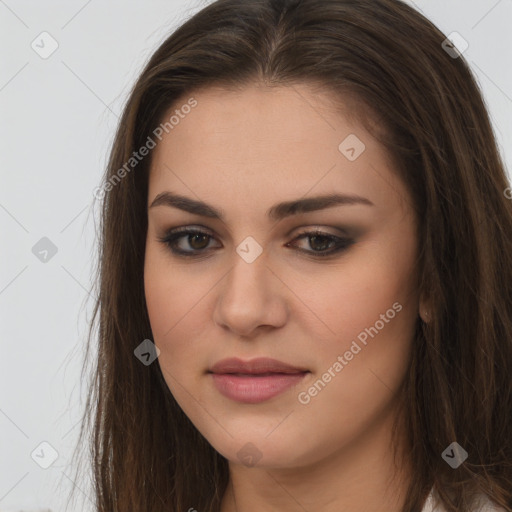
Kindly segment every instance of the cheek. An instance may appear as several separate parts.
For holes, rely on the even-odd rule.
[[[376,395],[374,386],[382,387],[379,380],[389,389],[396,390],[404,377],[409,361],[417,320],[417,284],[415,278],[415,255],[413,245],[403,244],[399,253],[390,245],[374,242],[360,246],[358,253],[329,275],[329,279],[321,280],[305,294],[305,289],[298,293],[308,297],[310,308],[318,313],[324,324],[329,327],[329,334],[321,337],[315,349],[321,362],[316,370],[322,377],[338,360],[338,356],[342,356],[346,362],[342,370],[334,371],[338,385],[333,384],[330,392],[335,393],[335,388],[344,398],[354,393],[361,397],[366,396],[371,401]]]
[[[195,399],[201,399],[201,392],[196,388],[207,368],[208,354],[207,350],[208,338],[205,334],[211,329],[211,313],[207,296],[216,282],[213,276],[198,276],[189,266],[171,261],[170,257],[155,244],[148,243],[145,257],[144,284],[147,308],[155,344],[160,351],[158,361],[164,378],[170,390],[178,402],[185,408],[190,401],[192,392]]]
[[[156,242],[148,241],[146,248],[144,271],[144,283],[146,303],[153,333],[156,339],[163,342],[174,337],[174,332],[184,324],[189,323],[191,318],[198,319],[194,315],[195,311],[199,306],[201,295],[206,292],[199,279],[191,279],[190,271],[186,267],[172,262],[170,256]]]
[[[190,330],[198,323],[190,320],[197,320],[197,311],[194,310],[194,306],[197,302],[193,281],[185,282],[184,273],[171,264],[160,249],[148,243],[145,259],[144,283],[146,303],[155,345],[160,349],[159,363],[173,372],[172,363],[178,360],[183,360],[184,352],[189,345],[188,341],[193,334]],[[172,351],[173,357],[169,357]]]
[[[362,331],[378,322],[379,331],[393,332],[395,335],[402,330],[409,331],[411,326],[410,317],[416,317],[415,307],[417,291],[414,276],[414,269],[409,260],[397,258],[394,260],[385,258],[382,254],[378,257],[373,252],[379,252],[377,244],[372,252],[364,249],[333,272],[326,273],[324,278],[304,282],[304,289],[297,292],[307,298],[307,303],[318,315],[329,329],[330,333],[327,338],[342,340],[352,340]]]
[[[347,274],[341,273],[338,281],[331,281],[331,292],[325,304],[336,304],[337,308],[329,309],[322,318],[334,333],[315,344],[314,350],[316,362],[315,375],[306,385],[297,390],[297,399],[300,404],[296,419],[313,424],[317,437],[327,441],[323,448],[327,454],[333,443],[348,443],[375,422],[393,405],[393,398],[401,386],[409,365],[417,315],[417,310],[411,297],[414,287],[407,274],[398,273],[396,267],[391,267],[375,260],[375,264],[361,267]],[[316,295],[316,307],[320,306],[320,295]],[[317,445],[310,449],[322,450]]]
[[[147,308],[153,335],[153,341],[160,352],[156,362],[160,367],[164,380],[176,400],[183,405],[187,403],[187,395],[181,392],[183,385],[187,385],[192,372],[185,372],[194,364],[193,359],[191,333],[187,331],[187,319],[192,316],[190,310],[187,318],[187,302],[181,295],[176,293],[178,283],[173,281],[172,288],[167,282],[167,278],[158,277],[156,273],[157,269],[155,266],[148,274],[145,284]]]

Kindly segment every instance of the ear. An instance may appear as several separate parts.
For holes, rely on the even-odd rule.
[[[432,317],[431,308],[431,304],[430,300],[429,300],[423,296],[420,298],[419,305],[419,315],[421,319],[424,323],[428,323],[430,322]]]

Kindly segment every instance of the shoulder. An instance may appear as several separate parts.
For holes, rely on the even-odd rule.
[[[506,512],[504,509],[493,504],[488,497],[482,494],[479,498],[478,502],[476,506],[473,510],[473,512]],[[446,512],[445,508],[439,503],[437,501],[435,497],[434,490],[431,490],[428,496],[424,506],[421,512]]]

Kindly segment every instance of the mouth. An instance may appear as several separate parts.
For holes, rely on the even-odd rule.
[[[242,373],[226,372],[224,373],[216,373],[216,375],[231,375],[241,377],[265,377],[279,375],[295,375],[304,373],[306,372],[274,372],[256,373],[258,372],[250,373]]]
[[[236,374],[244,375],[281,374],[292,374],[308,372],[307,368],[301,366],[297,366],[274,359],[261,357],[247,361],[244,361],[238,358],[230,358],[219,361],[212,366],[208,371],[215,374]]]
[[[272,398],[282,393],[291,387],[298,384],[311,372],[308,370],[275,360],[266,358],[255,359],[247,362],[232,358],[220,361],[207,372],[212,378],[215,387],[222,395],[236,402],[251,404],[263,402]]]

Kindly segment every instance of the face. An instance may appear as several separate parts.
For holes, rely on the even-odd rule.
[[[413,334],[418,315],[416,222],[408,193],[390,165],[387,153],[364,128],[335,109],[330,98],[312,91],[307,85],[276,88],[254,85],[237,92],[210,88],[193,95],[198,104],[164,135],[153,152],[148,195],[148,223],[144,275],[146,299],[154,341],[160,352],[157,362],[176,401],[212,446],[232,463],[268,467],[293,467],[314,463],[357,442],[388,418],[409,364]],[[215,363],[232,356],[248,362],[264,356],[293,366],[295,373],[272,372],[264,376],[210,374]],[[336,201],[314,200],[334,193],[341,197]],[[170,194],[184,196],[188,201],[174,201]]]

